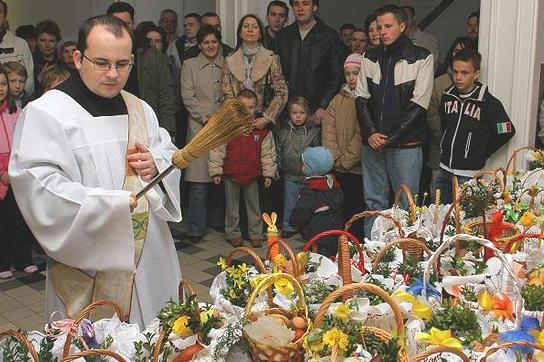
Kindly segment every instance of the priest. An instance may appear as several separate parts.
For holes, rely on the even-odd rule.
[[[152,320],[165,302],[176,297],[181,271],[167,221],[179,222],[181,218],[179,198],[179,171],[173,172],[140,199],[136,201],[135,194],[158,173],[169,166],[172,154],[176,151],[167,132],[159,127],[157,119],[150,105],[123,90],[134,63],[132,52],[132,33],[121,20],[105,15],[87,19],[79,30],[78,47],[73,56],[78,73],[27,106],[18,122],[14,137],[9,173],[16,199],[28,224],[49,258],[46,292],[47,312],[60,311],[72,319],[92,301],[111,300],[118,304],[131,323],[137,323],[142,327]],[[112,310],[98,310],[91,317],[97,319],[113,315]]]

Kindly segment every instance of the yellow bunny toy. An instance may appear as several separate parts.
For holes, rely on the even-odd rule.
[[[267,231],[267,240],[269,247],[276,241],[278,240],[279,233],[276,224],[277,218],[277,214],[273,211],[270,216],[266,213],[262,213],[262,217],[264,221],[268,226]],[[275,243],[271,248],[270,252],[270,256],[272,259],[279,254],[280,248],[279,243]]]

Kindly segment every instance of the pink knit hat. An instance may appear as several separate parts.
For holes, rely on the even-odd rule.
[[[344,69],[351,66],[354,67],[360,68],[361,66],[362,59],[362,55],[358,53],[353,53],[349,55],[345,61],[344,65]]]

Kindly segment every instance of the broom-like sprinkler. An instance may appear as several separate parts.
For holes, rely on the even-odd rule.
[[[188,144],[183,149],[176,151],[172,157],[172,165],[155,177],[152,181],[136,194],[136,199],[140,198],[144,195],[167,175],[176,168],[182,169],[187,167],[192,161],[213,149],[223,145],[231,140],[252,129],[253,118],[245,106],[236,100],[231,100],[222,108],[216,113],[212,115],[206,124]]]

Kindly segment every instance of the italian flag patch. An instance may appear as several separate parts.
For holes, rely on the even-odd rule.
[[[510,122],[505,122],[501,123],[498,123],[497,126],[497,132],[500,134],[506,133],[510,133],[512,130],[512,126]]]

